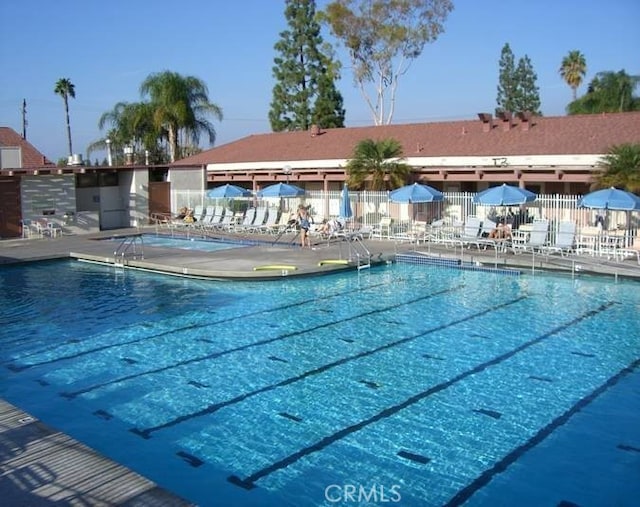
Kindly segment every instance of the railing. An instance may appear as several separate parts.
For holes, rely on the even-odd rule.
[[[350,259],[357,258],[357,269],[359,270],[371,267],[371,254],[358,234],[355,233],[346,238],[349,245],[349,255]]]
[[[144,259],[144,242],[142,236],[138,235],[125,238],[114,252],[114,264],[124,266],[126,257],[135,259],[137,258]],[[139,249],[138,251],[137,245],[139,245]]]

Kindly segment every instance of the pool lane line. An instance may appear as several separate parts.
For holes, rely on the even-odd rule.
[[[379,309],[369,311],[359,314],[337,321],[326,322],[315,326],[283,334],[270,338],[211,353],[205,356],[201,356],[168,365],[152,370],[134,373],[75,391],[69,392],[61,392],[60,395],[66,398],[71,399],[85,393],[117,383],[126,381],[145,376],[159,373],[191,364],[214,359],[236,352],[243,351],[255,347],[265,345],[330,327],[378,313],[395,309],[405,305],[412,304],[455,291],[463,289],[465,285],[459,285],[428,294],[412,300],[399,303]]]
[[[341,297],[351,293],[365,291],[388,285],[388,282],[381,282],[381,283],[368,286],[364,288],[359,287],[346,291],[322,296],[315,298],[300,301],[290,304],[285,304],[264,310],[259,310],[241,315],[229,317],[216,321],[203,324],[194,324],[180,328],[162,332],[156,334],[114,344],[110,344],[84,351],[78,352],[72,355],[64,356],[46,361],[24,365],[19,365],[13,364],[17,359],[2,361],[8,369],[14,372],[19,372],[34,367],[50,364],[69,359],[76,359],[83,356],[121,346],[129,345],[181,332],[218,325],[236,320],[289,309],[295,307],[307,304],[315,304],[319,301],[327,300],[338,297]],[[18,360],[23,360],[36,354],[40,354],[53,351],[62,346],[79,342],[80,340],[73,338],[64,342],[18,358]],[[122,329],[127,329],[132,326],[128,326]],[[110,330],[114,333],[119,330]]]
[[[255,488],[255,482],[277,471],[285,468],[310,454],[320,451],[330,445],[376,422],[394,415],[402,410],[419,402],[473,375],[481,372],[488,368],[499,364],[534,345],[558,333],[567,329],[584,320],[608,309],[613,303],[607,303],[589,311],[517,347],[490,360],[480,364],[469,370],[465,371],[446,381],[431,387],[426,390],[416,394],[397,404],[389,407],[366,419],[338,431],[272,464],[257,471],[243,479],[235,475],[231,475],[226,479],[231,483],[248,490]]]
[[[249,392],[243,393],[233,398],[212,404],[198,411],[178,417],[163,424],[143,429],[133,428],[130,431],[146,439],[151,438],[151,433],[174,426],[185,421],[212,414],[221,409],[246,400],[250,398],[325,372],[334,368],[345,364],[409,342],[425,336],[471,320],[517,303],[525,299],[525,295],[518,298],[494,306],[448,323],[440,325],[418,334],[402,338],[377,347],[373,349],[366,350],[350,356],[346,356],[342,358],[307,371],[292,377],[287,378],[274,384],[267,385]]]
[[[532,437],[521,445],[517,447],[490,468],[486,470],[473,481],[464,488],[458,491],[443,507],[456,507],[462,505],[468,500],[479,490],[484,487],[497,475],[503,472],[531,449],[539,444],[556,430],[568,422],[571,417],[591,403],[599,396],[619,382],[624,377],[640,366],[640,357],[625,367],[594,390],[582,398],[562,414],[543,427]]]

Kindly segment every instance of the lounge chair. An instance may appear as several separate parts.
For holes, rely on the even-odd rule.
[[[230,226],[230,230],[234,232],[242,232],[247,230],[252,227],[254,220],[256,216],[257,210],[255,207],[250,207],[245,213],[242,223]]]
[[[549,229],[549,224],[548,220],[535,220],[531,225],[531,230],[528,234],[528,237],[514,234],[512,241],[512,250],[514,254],[529,251],[534,252],[541,249],[546,243]]]
[[[207,227],[211,226],[215,211],[215,207],[213,206],[207,206],[205,212],[200,221],[199,226],[204,228]]]
[[[458,238],[455,238],[455,242],[468,247],[474,245],[480,249],[481,231],[482,222],[478,217],[472,216],[468,216],[463,228],[462,233]]]
[[[572,252],[575,251],[576,239],[576,233],[577,227],[575,221],[561,221],[558,225],[558,230],[556,234],[555,239],[552,244],[540,246],[540,250],[543,252],[548,254],[553,253],[559,253],[563,256]]]
[[[234,224],[235,215],[233,211],[228,208],[223,208],[222,213],[222,217],[218,223],[213,226],[213,228],[219,230],[228,231],[232,229]]]
[[[272,232],[273,228],[276,227],[279,214],[279,210],[276,208],[272,208],[267,210],[266,214],[267,213],[265,222],[263,224],[255,226],[254,232],[264,233],[268,233]]]

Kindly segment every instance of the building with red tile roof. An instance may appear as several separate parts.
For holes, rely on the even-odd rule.
[[[12,129],[8,127],[0,127],[0,169],[5,170],[42,168],[48,166],[55,165],[50,161],[30,143],[20,135]]]
[[[392,138],[401,143],[406,163],[412,166],[414,181],[426,182],[442,190],[476,191],[499,181],[527,186],[538,192],[551,193],[581,193],[586,191],[601,158],[612,146],[624,143],[640,143],[640,112],[552,117],[541,117],[524,114],[497,117],[481,112],[475,120],[328,129],[313,128],[308,131],[283,132],[254,135],[208,150],[176,162],[173,167],[206,167],[208,182],[217,184],[235,182],[256,189],[270,183],[288,178],[292,181],[303,183],[308,190],[336,190],[345,179],[344,168],[359,141],[369,138],[377,140]]]

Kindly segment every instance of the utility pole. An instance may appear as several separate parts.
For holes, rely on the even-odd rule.
[[[26,119],[26,99],[23,99],[22,110],[22,121],[23,131],[22,135],[23,139],[27,140],[26,131],[26,127],[28,123]]]

